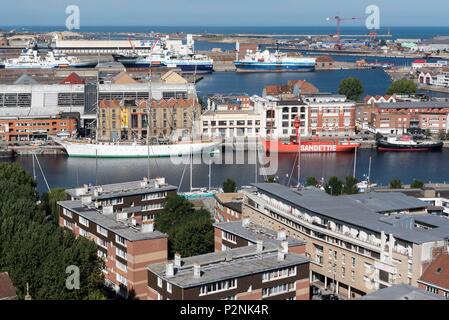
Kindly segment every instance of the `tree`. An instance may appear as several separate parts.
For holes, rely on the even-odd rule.
[[[330,177],[325,187],[325,191],[329,194],[335,196],[341,195],[343,189],[343,185],[342,181],[337,178],[339,177],[333,176],[331,177]]]
[[[414,179],[412,183],[411,184],[411,188],[420,189],[424,186],[424,183],[422,181]]]
[[[346,177],[344,186],[343,191],[343,193],[348,195],[353,194],[357,194],[358,192],[357,183],[359,182],[356,178],[352,176],[347,176],[349,177]]]
[[[214,245],[214,229],[212,225],[212,221],[210,212],[204,209],[196,210],[191,202],[182,197],[177,195],[168,197],[166,203],[162,212],[156,216],[155,225],[156,229],[169,235],[169,254],[172,258],[177,251],[183,256],[189,256],[202,254],[212,252]]]
[[[226,193],[232,193],[236,191],[236,182],[231,179],[227,179],[223,184],[223,191]]]
[[[19,298],[23,298],[26,293],[26,284],[29,284],[30,293],[33,299],[103,299],[103,275],[101,271],[105,263],[97,257],[97,247],[95,243],[81,237],[77,239],[71,233],[60,228],[47,218],[47,214],[38,204],[38,197],[35,180],[17,164],[0,164],[0,271],[8,271],[14,284],[17,289]],[[80,290],[69,290],[65,285],[68,275],[65,269],[70,266],[76,266],[79,270]]]
[[[398,94],[409,95],[413,95],[416,93],[417,89],[417,85],[411,80],[403,78],[403,79],[398,80],[393,82],[390,86],[387,92],[388,95]]]
[[[363,86],[359,79],[355,78],[346,78],[341,81],[339,87],[339,93],[343,95],[346,95],[348,99],[355,101],[359,101],[360,97],[363,92],[364,91]]]
[[[51,216],[52,220],[55,224],[58,224],[59,216],[59,209],[57,203],[58,201],[62,201],[67,199],[67,196],[64,189],[60,188],[56,188],[48,192],[43,193],[41,197],[41,206],[43,210],[47,213],[47,216]]]
[[[402,182],[398,179],[394,179],[390,181],[390,188],[393,189],[402,189]]]
[[[306,179],[306,186],[314,186],[314,187],[318,186],[318,182],[316,178],[312,176]]]

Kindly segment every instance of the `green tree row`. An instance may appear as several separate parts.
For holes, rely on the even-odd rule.
[[[40,203],[35,181],[18,164],[0,164],[0,272],[7,271],[18,291],[19,298],[23,298],[26,293],[26,284],[29,283],[29,292],[33,299],[104,299],[102,271],[103,263],[97,256],[96,244],[83,238],[75,239],[71,232],[65,231],[56,225],[56,200],[61,196],[60,191],[46,195]],[[72,274],[65,271],[68,266],[78,266],[80,273],[80,284],[78,290],[71,290],[66,287],[66,280]]]

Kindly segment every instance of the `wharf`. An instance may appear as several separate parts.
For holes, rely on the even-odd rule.
[[[29,155],[33,154],[46,155],[57,155],[66,154],[65,149],[61,146],[47,145],[37,146],[28,145],[24,146],[15,146],[10,148],[18,155]]]

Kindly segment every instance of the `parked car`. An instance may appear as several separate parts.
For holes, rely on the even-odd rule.
[[[324,294],[326,295],[321,295],[321,299],[324,300],[339,300],[338,296],[335,294]]]

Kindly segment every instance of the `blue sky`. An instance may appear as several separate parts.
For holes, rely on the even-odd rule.
[[[366,5],[377,4],[381,10],[381,26],[434,26],[449,27],[449,6],[446,0],[287,0],[15,0],[13,1],[2,1],[0,12],[0,25],[4,26],[13,25],[33,26],[37,25],[48,26],[61,26],[65,24],[65,7],[74,3],[79,6],[81,11],[81,25],[90,26],[112,25],[117,26],[136,25],[141,26],[322,26],[330,25],[324,18],[334,15],[364,17]],[[362,21],[347,23],[347,25],[363,25]]]

